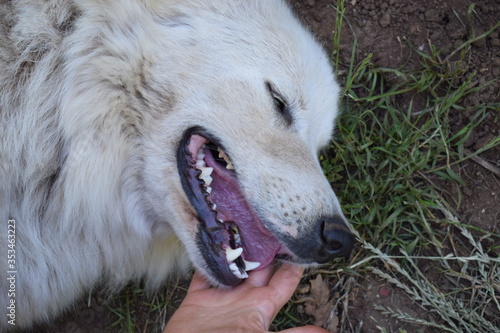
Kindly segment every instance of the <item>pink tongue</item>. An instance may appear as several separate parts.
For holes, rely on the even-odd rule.
[[[211,201],[217,205],[218,216],[225,221],[232,221],[237,225],[241,236],[244,251],[243,258],[248,261],[256,261],[262,264],[256,269],[261,269],[269,265],[273,260],[281,248],[281,244],[275,236],[265,228],[262,221],[254,214],[241,192],[236,178],[220,165],[214,161],[210,153],[207,152],[205,161],[207,165],[214,168],[212,175],[213,181],[211,185],[212,189],[211,196]]]

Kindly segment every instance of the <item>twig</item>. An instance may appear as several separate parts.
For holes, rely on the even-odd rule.
[[[480,157],[476,155],[471,157],[473,161],[477,163],[488,170],[494,174],[498,177],[500,177],[500,169],[488,162]],[[472,153],[470,151],[466,150],[465,151],[467,155],[472,155]]]

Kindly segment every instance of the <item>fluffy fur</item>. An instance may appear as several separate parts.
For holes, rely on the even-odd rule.
[[[0,252],[2,259],[0,286],[0,307],[4,313],[9,303],[6,261],[8,220],[16,220],[16,327],[23,327],[51,319],[95,286],[104,284],[111,289],[119,288],[132,279],[145,279],[149,286],[158,286],[171,272],[183,272],[192,262],[215,282],[202,259],[195,235],[199,226],[197,215],[182,189],[177,168],[176,151],[184,131],[193,126],[202,126],[218,136],[230,154],[246,197],[269,229],[298,240],[318,216],[342,215],[336,198],[320,169],[316,154],[330,139],[336,114],[338,89],[327,58],[319,46],[280,0],[129,0],[115,1],[93,0],[18,0],[0,2]],[[293,122],[288,123],[275,110],[264,82],[271,82],[287,100]],[[10,327],[2,313],[0,330]]]

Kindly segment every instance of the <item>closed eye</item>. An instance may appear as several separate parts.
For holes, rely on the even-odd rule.
[[[266,82],[266,86],[271,97],[275,111],[284,119],[288,127],[292,126],[293,119],[289,105],[286,101],[281,94],[279,94],[274,86],[270,82]]]

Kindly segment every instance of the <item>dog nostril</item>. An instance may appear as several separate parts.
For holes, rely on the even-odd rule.
[[[329,249],[333,251],[337,251],[341,249],[343,245],[342,243],[335,241],[334,241],[330,243],[327,243]]]
[[[323,243],[324,247],[328,253],[328,257],[331,258],[345,256],[349,255],[353,247],[354,243],[354,237],[349,231],[343,219],[339,217],[333,217],[331,218],[324,218],[321,224],[321,236]]]

